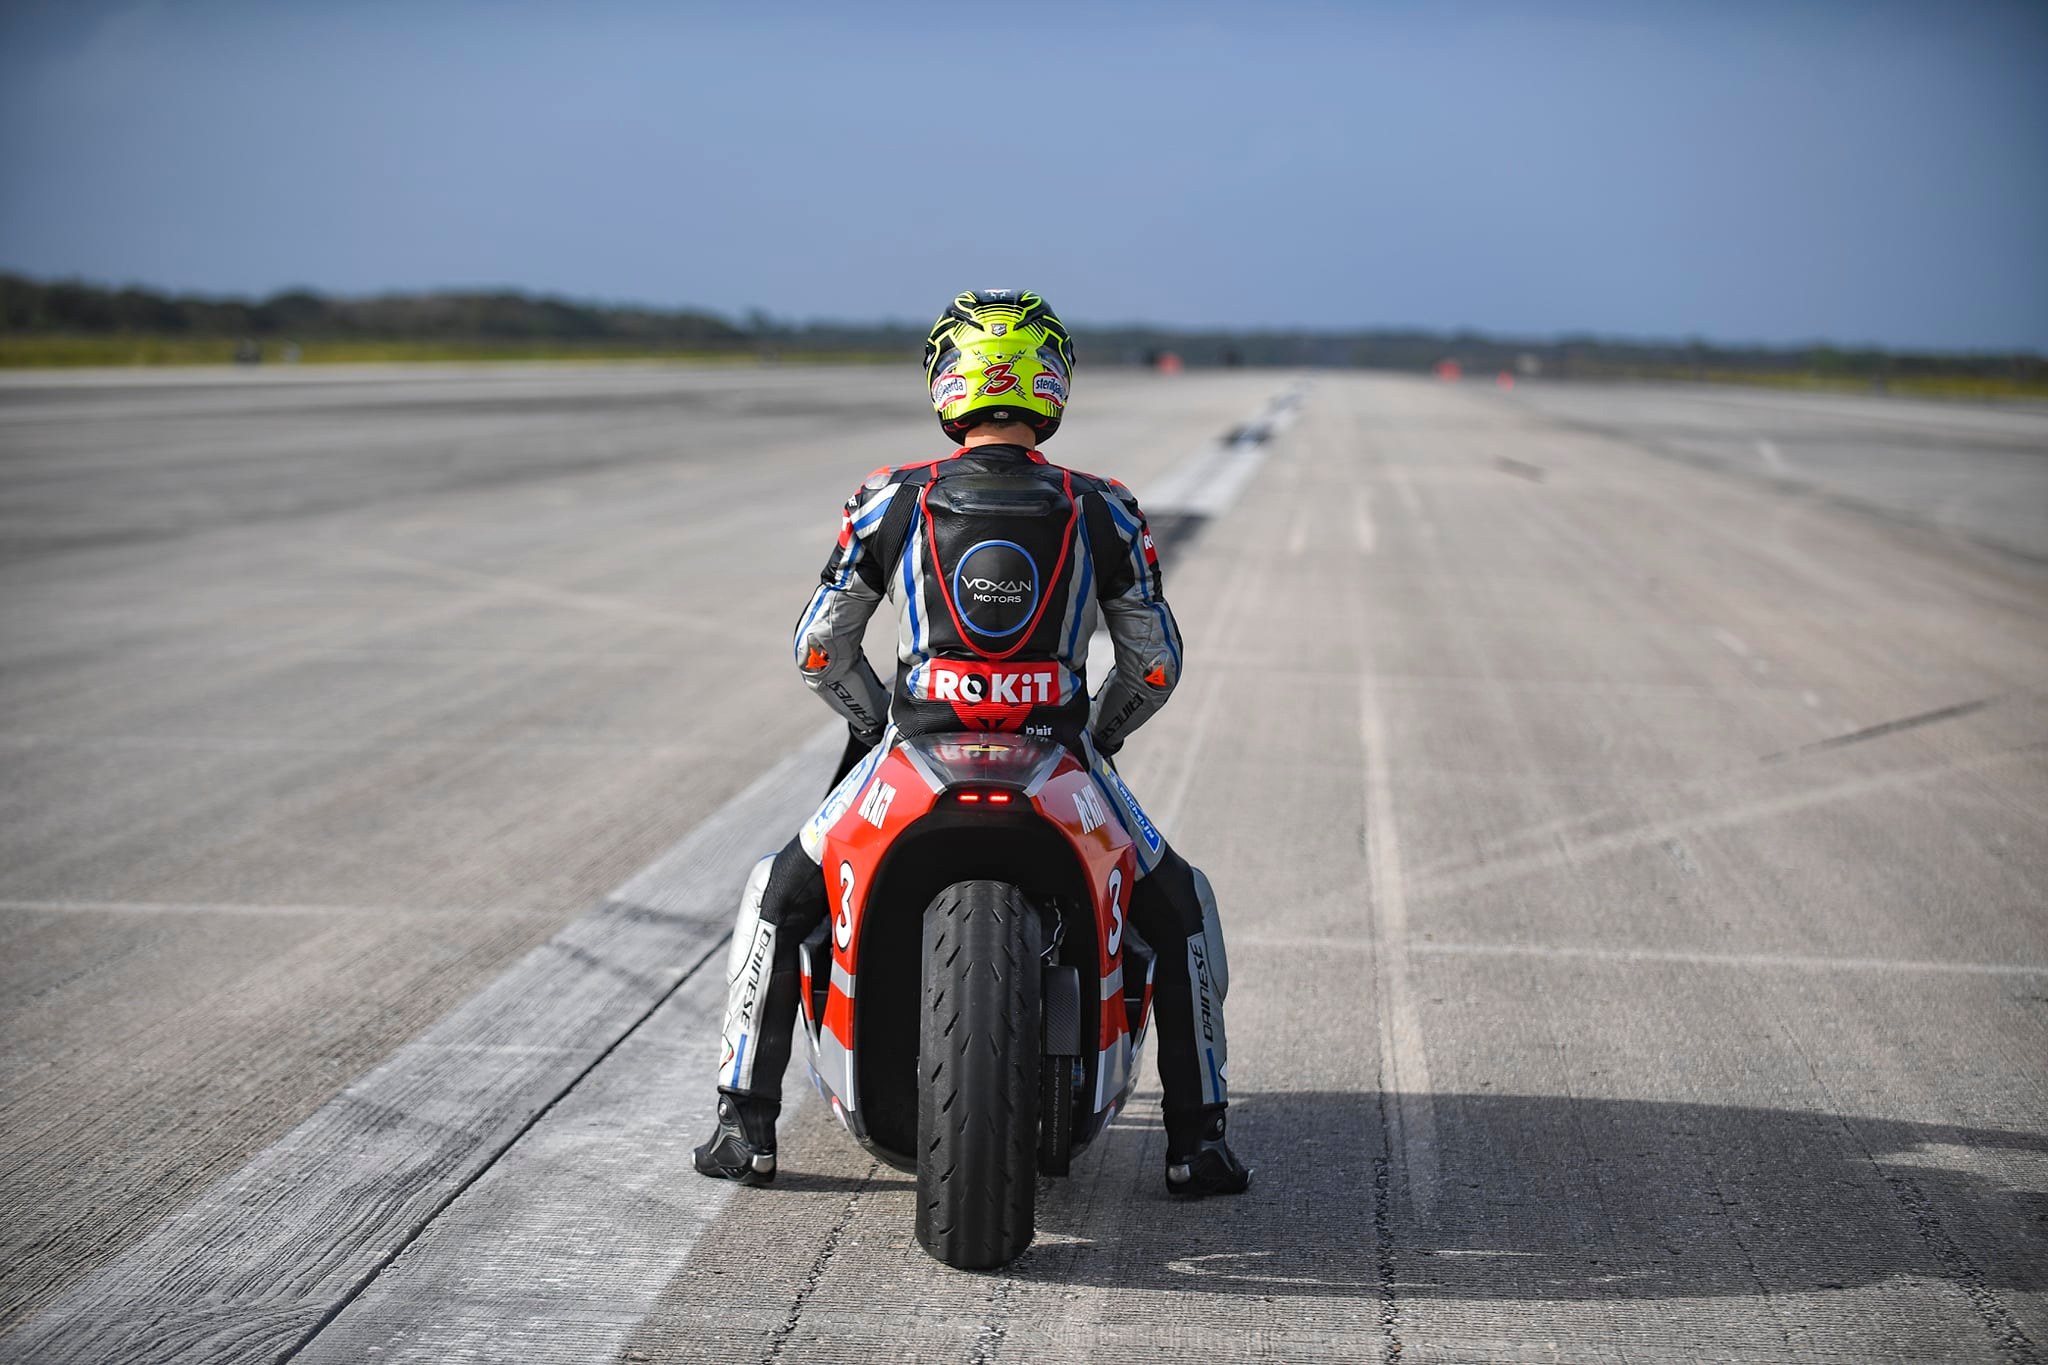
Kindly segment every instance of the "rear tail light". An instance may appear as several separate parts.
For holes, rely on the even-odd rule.
[[[954,799],[960,804],[974,804],[1007,805],[1013,802],[1015,794],[1006,790],[967,790],[954,793]]]

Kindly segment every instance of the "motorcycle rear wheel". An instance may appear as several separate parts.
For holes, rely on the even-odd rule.
[[[1041,1039],[1040,963],[1042,931],[1037,914],[1016,887],[990,880],[956,883],[939,894],[925,912],[923,928],[923,1005],[920,1041],[916,1236],[933,1257],[959,1269],[1003,1266],[1028,1248],[1034,1234]]]

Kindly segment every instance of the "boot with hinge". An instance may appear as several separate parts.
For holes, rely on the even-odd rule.
[[[718,1126],[711,1138],[693,1151],[696,1171],[707,1176],[757,1186],[772,1183],[776,1172],[775,1129],[780,1103],[721,1088],[717,1108]]]
[[[1224,1140],[1226,1105],[1213,1105],[1182,1114],[1166,1114],[1167,1137],[1166,1181],[1169,1194],[1179,1199],[1197,1199],[1213,1195],[1232,1195],[1244,1192],[1252,1182],[1253,1170],[1242,1164]]]

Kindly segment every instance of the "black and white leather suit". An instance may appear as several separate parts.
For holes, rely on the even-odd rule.
[[[866,784],[893,736],[986,728],[1051,738],[1081,756],[1132,838],[1140,865],[1130,915],[1154,950],[1160,1073],[1169,1128],[1191,1131],[1227,1101],[1227,1054],[1222,1008],[1228,969],[1207,877],[1176,855],[1118,775],[1108,757],[1165,703],[1180,678],[1182,647],[1144,514],[1122,485],[1050,464],[1034,450],[993,444],[962,449],[942,461],[877,471],[846,501],[840,536],[794,634],[794,654],[804,680],[876,748],[849,772],[790,845],[758,866],[748,886],[733,944],[721,1088],[777,1102],[793,1036],[798,987],[797,946],[829,910],[819,864],[825,835]],[[894,686],[886,689],[862,651],[864,629],[885,597],[895,608],[898,644]],[[1091,700],[1085,677],[1089,639],[1100,620],[1114,644],[1115,671]],[[765,989],[746,963],[771,962]]]

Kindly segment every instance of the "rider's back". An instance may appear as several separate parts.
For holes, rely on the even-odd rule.
[[[889,717],[905,735],[967,729],[1031,734],[1075,746],[1091,720],[1086,666],[1090,635],[1103,618],[1117,637],[1120,676],[1096,725],[1126,731],[1165,700],[1179,674],[1180,642],[1162,595],[1156,558],[1137,503],[1119,484],[1052,464],[1020,445],[988,444],[965,447],[941,461],[877,471],[848,502],[840,542],[798,631],[797,654],[815,688],[830,689],[834,664],[856,655],[858,640],[843,638],[855,612],[834,612],[833,595],[857,597],[869,611],[882,594],[894,604],[898,627],[897,666]]]

